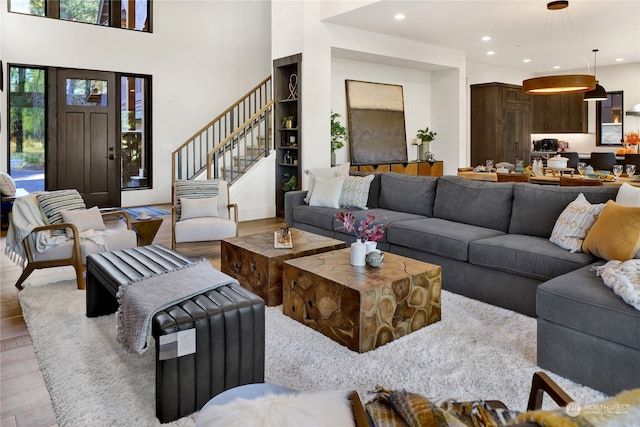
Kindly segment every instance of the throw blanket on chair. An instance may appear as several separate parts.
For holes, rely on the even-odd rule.
[[[594,268],[596,274],[602,278],[605,285],[610,288],[628,304],[640,311],[640,259],[632,259],[627,261],[612,260],[601,266]]]
[[[180,269],[141,279],[120,287],[117,294],[118,301],[120,305],[116,315],[117,321],[117,334],[118,340],[129,353],[143,354],[148,348],[148,341],[151,334],[151,320],[156,313],[180,302],[192,297],[231,283],[239,284],[237,280],[212,267],[206,259]]]
[[[37,193],[32,193],[18,198],[14,201],[10,223],[7,233],[6,246],[6,253],[16,264],[23,265],[26,261],[26,255],[24,250],[23,241],[37,227],[47,225],[39,205],[37,198]],[[52,236],[50,230],[40,232],[36,238],[36,247],[39,252],[44,252],[48,247],[57,245],[67,240],[66,235],[56,236]]]

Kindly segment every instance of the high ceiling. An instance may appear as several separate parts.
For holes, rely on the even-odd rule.
[[[467,61],[534,73],[559,74],[588,69],[593,74],[594,58],[593,49],[599,49],[597,56],[597,66],[640,62],[640,0],[570,0],[569,7],[563,10],[547,10],[547,0],[513,0],[476,1],[470,0],[424,0],[403,1],[384,0],[326,19],[327,22],[465,51]],[[407,17],[402,20],[393,19],[398,13]],[[483,36],[491,36],[491,41],[481,41]],[[495,55],[487,55],[487,51],[494,51]],[[556,65],[562,67],[554,71]]]

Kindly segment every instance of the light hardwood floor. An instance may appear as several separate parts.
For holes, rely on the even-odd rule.
[[[17,266],[4,254],[6,242],[6,232],[3,231],[0,240],[0,318],[0,426],[5,427],[45,427],[57,425],[49,394],[41,374],[29,333],[24,322],[18,299],[18,291],[14,286],[21,272],[21,268]],[[198,243],[179,245],[177,251],[187,256],[196,257],[206,256],[214,266],[219,268],[220,258],[220,243],[216,242],[202,244]],[[37,270],[32,273],[26,283],[48,283],[74,278],[74,271],[70,266]],[[277,229],[282,220],[278,218],[269,218],[260,220],[241,222],[239,228],[239,234],[243,235]],[[153,243],[171,248],[171,216],[166,216]],[[161,205],[157,208],[169,211],[169,205]]]

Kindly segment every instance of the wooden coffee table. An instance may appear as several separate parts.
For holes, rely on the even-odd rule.
[[[287,260],[342,248],[346,246],[345,242],[292,228],[291,232],[293,245],[293,249],[274,249],[274,232],[271,231],[225,239],[221,240],[221,271],[237,279],[242,286],[264,299],[266,306],[276,306],[282,304],[282,263]]]
[[[350,265],[350,249],[343,249],[286,261],[283,266],[283,313],[296,320],[320,332],[350,349],[361,353],[371,350],[441,319],[441,267],[386,252],[381,267],[355,267]]]

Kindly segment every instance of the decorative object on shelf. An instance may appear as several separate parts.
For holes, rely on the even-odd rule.
[[[348,135],[346,129],[337,119],[341,117],[341,114],[331,111],[331,166],[335,166],[336,162],[336,157],[335,150],[343,148],[344,144]]]
[[[428,126],[424,129],[419,129],[416,135],[417,137],[413,144],[418,146],[418,156],[417,161],[430,161],[434,161],[435,157],[433,155],[430,151],[430,142],[434,140],[437,133],[428,129],[430,128]],[[428,160],[427,157],[431,154],[431,160]]]
[[[282,223],[278,231],[274,231],[274,248],[278,249],[281,248],[286,248],[290,249],[293,248],[292,237],[287,223]]]
[[[290,100],[294,100],[298,98],[298,88],[297,90],[298,82],[298,76],[294,73],[290,75],[288,88],[290,93],[287,99]]]
[[[297,176],[295,175],[290,175],[289,173],[285,173],[284,176],[285,179],[283,183],[282,190],[286,192],[291,191],[293,191],[297,189]]]
[[[292,129],[293,127],[294,116],[284,116],[282,120],[282,124],[283,128],[288,129]]]
[[[351,246],[351,256],[350,261],[352,266],[364,266],[366,262],[365,259],[367,252],[364,241],[378,242],[383,238],[386,224],[374,224],[376,217],[372,214],[367,214],[366,218],[362,220],[357,225],[353,212],[349,211],[343,211],[336,214],[336,219],[344,225],[336,229],[346,231],[355,235],[356,241]]]
[[[283,158],[283,163],[288,165],[293,164],[293,158],[290,152],[291,151],[286,151]]]
[[[564,75],[558,75],[534,77],[523,81],[523,91],[528,94],[537,95],[545,95],[561,93],[584,92],[593,90],[596,86],[596,82],[595,77],[591,75],[573,74],[568,74]],[[547,3],[547,9],[551,11],[568,9],[569,0],[560,0]],[[578,41],[574,31],[573,39]],[[565,11],[567,15],[569,23],[568,11]],[[577,46],[579,53],[580,51],[579,46]],[[553,28],[552,24],[549,28]]]

